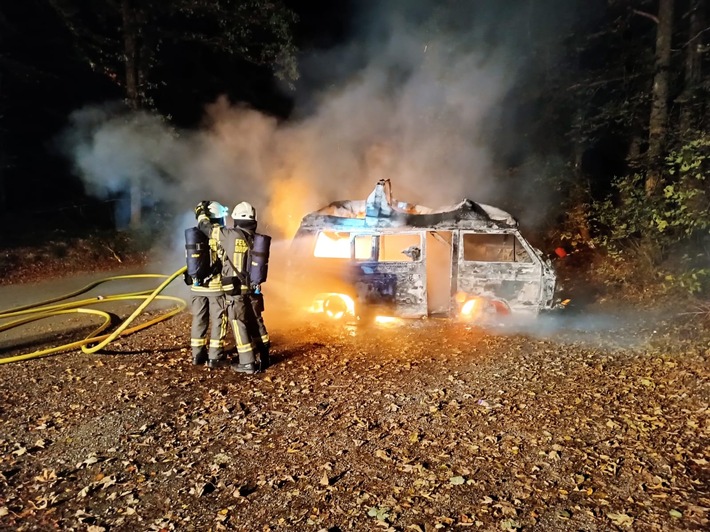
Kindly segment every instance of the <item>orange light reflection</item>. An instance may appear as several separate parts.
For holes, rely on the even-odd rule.
[[[379,315],[374,318],[375,323],[382,325],[399,325],[404,321],[400,318],[391,316],[381,316]]]

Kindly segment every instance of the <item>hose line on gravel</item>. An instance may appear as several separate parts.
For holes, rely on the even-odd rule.
[[[105,321],[89,335],[85,339],[26,354],[0,358],[0,364],[22,361],[46,356],[80,347],[84,353],[96,353],[120,336],[125,336],[151,326],[167,319],[183,311],[187,306],[187,302],[182,298],[159,294],[179,276],[187,270],[184,266],[171,275],[157,274],[139,274],[108,277],[92,283],[76,291],[38,303],[19,307],[0,312],[0,319],[22,316],[27,316],[0,326],[1,332],[32,322],[58,315],[73,314],[88,314],[103,317]],[[80,295],[105,282],[141,278],[160,278],[165,279],[156,289],[106,296],[102,296],[59,304],[54,303]],[[97,336],[111,325],[111,314],[100,310],[83,308],[87,306],[125,300],[143,300],[138,307],[113,333]],[[165,300],[177,302],[177,307],[146,322],[130,327],[129,326],[140,313],[154,300]]]

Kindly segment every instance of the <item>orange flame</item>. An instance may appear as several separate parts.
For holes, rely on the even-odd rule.
[[[267,209],[272,215],[271,223],[288,239],[292,238],[298,229],[303,216],[309,212],[309,204],[313,194],[312,186],[296,177],[275,178],[270,184],[271,190],[269,205]]]
[[[313,313],[322,313],[336,321],[347,315],[355,316],[355,302],[349,295],[340,293],[322,293],[315,296],[308,310]]]

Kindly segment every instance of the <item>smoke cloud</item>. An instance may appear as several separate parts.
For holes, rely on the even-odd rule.
[[[303,215],[335,200],[365,198],[378,179],[391,178],[395,198],[434,207],[455,203],[465,197],[489,203],[497,188],[490,146],[502,100],[524,70],[519,53],[531,24],[537,24],[530,2],[391,2],[382,8],[373,3],[355,20],[352,38],[340,47],[303,58],[304,79],[310,80],[299,87],[297,107],[291,119],[283,122],[222,97],[206,107],[203,127],[192,131],[177,130],[160,117],[145,112],[122,114],[110,108],[87,108],[74,113],[63,143],[89,193],[104,198],[139,183],[146,197],[169,204],[176,214],[203,199],[215,199],[230,206],[246,199],[258,208],[262,228],[289,238]]]

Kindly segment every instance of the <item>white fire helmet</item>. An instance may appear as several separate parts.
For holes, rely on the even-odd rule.
[[[252,220],[256,221],[257,217],[256,215],[256,211],[252,205],[247,202],[241,202],[235,206],[233,210],[231,215],[233,219],[238,220]]]
[[[216,201],[211,201],[208,206],[209,213],[210,219],[215,220],[222,219],[226,217],[229,211],[228,207],[225,206]]]

